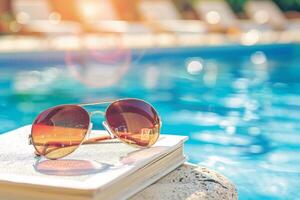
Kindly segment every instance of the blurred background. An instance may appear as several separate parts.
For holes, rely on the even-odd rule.
[[[279,40],[284,41],[299,40],[299,16],[300,4],[298,0],[265,0],[261,1],[239,0],[153,0],[70,0],[62,1],[56,0],[1,0],[0,5],[0,34],[4,36],[43,36],[50,40],[54,37],[63,36],[69,39],[63,44],[54,44],[59,42],[54,41],[49,44],[43,44],[42,48],[79,48],[91,45],[90,37],[101,34],[109,44],[99,45],[99,48],[120,44],[132,47],[167,46],[181,45],[219,44],[225,41],[249,44],[260,42],[267,42]],[[0,49],[12,49],[14,45],[4,41],[2,36]],[[31,39],[31,49],[37,46],[41,47],[37,40],[42,38]],[[18,47],[25,49],[27,47]]]
[[[160,114],[163,122],[162,133],[186,135],[190,138],[185,147],[185,152],[190,162],[216,170],[228,177],[236,184],[240,199],[300,199],[299,191],[300,185],[300,89],[300,0],[294,0],[147,0],[0,0],[0,135],[31,123],[42,110],[60,104],[89,102],[130,97],[143,99],[153,104]],[[103,129],[101,123],[104,119],[98,115],[92,119],[95,129]],[[89,109],[104,110],[105,105]]]

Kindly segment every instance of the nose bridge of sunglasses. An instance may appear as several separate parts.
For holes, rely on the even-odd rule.
[[[104,127],[107,131],[111,137],[112,138],[114,138],[115,137],[110,128],[104,120],[102,123]]]
[[[104,111],[96,110],[98,111],[93,111],[89,112],[90,118],[91,118],[96,115],[105,116],[105,112]]]
[[[90,122],[87,133],[86,132],[85,140],[88,140],[90,137],[91,132],[93,127],[93,123],[91,122]]]

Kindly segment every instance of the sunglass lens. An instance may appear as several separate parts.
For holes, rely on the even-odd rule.
[[[157,140],[159,136],[160,126],[160,120],[157,113],[153,107],[147,103],[141,100],[135,99],[123,99],[125,100],[120,100],[113,103],[109,106],[106,112],[106,120],[108,125],[112,132],[122,140],[127,143],[135,145],[135,146],[148,147],[154,144]]]
[[[88,130],[90,122],[90,118],[88,113],[81,107],[76,105],[64,105],[51,108],[40,113],[33,123],[31,132],[32,136],[32,141],[35,148],[38,153],[50,159],[55,159],[63,157],[71,153],[80,145],[84,138]]]

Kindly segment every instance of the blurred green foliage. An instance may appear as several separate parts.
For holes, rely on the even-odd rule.
[[[243,12],[243,10],[244,4],[248,1],[246,0],[226,0],[230,5],[234,11],[234,12],[239,13]]]
[[[300,13],[300,0],[272,0],[284,11],[299,11]],[[233,10],[237,13],[239,13],[243,12],[243,8],[244,4],[249,0],[226,0],[231,6]],[[194,3],[202,0],[188,0],[192,3]],[[256,0],[258,1],[260,0]]]
[[[285,11],[299,11],[300,13],[300,0],[273,0],[276,4],[277,2],[277,6],[278,4],[280,8]]]

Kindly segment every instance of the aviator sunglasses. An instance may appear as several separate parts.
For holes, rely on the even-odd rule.
[[[82,144],[92,144],[106,140],[117,138],[126,143],[138,147],[151,147],[157,140],[160,133],[161,121],[155,109],[148,103],[142,100],[136,99],[119,99],[121,100],[82,104],[61,105],[53,107],[43,111],[37,116],[32,125],[31,132],[29,139],[29,143],[33,145],[36,151],[36,156],[43,156],[49,159],[56,159],[64,157],[72,153]],[[106,117],[103,125],[109,134],[93,138],[87,138],[92,129],[91,116],[95,114],[102,114]],[[103,104],[109,104],[105,112],[99,111],[88,112],[84,107],[87,106],[101,105]]]

